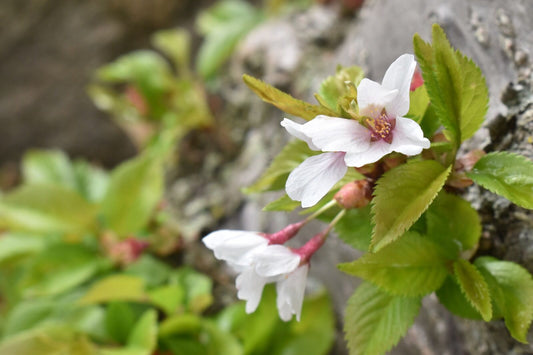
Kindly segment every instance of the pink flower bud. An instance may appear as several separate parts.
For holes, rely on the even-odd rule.
[[[279,231],[275,233],[271,234],[264,234],[264,237],[268,239],[270,244],[283,244],[290,239],[296,235],[301,228],[305,224],[304,220],[300,222],[291,224]]]
[[[341,206],[346,209],[359,208],[366,206],[371,201],[372,197],[372,183],[366,179],[364,180],[359,180],[351,182],[345,185],[335,194],[334,198],[337,202]]]
[[[301,247],[292,251],[301,257],[300,261],[300,265],[308,263],[311,257],[324,243],[326,239],[329,229],[328,229],[316,235]]]

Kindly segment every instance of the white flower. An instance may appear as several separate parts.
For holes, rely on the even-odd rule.
[[[236,269],[240,267],[246,267],[252,265],[254,254],[260,251],[268,246],[269,241],[266,237],[262,236],[258,233],[254,232],[235,230],[219,230],[211,233],[202,239],[207,248],[213,250],[215,258],[226,261],[232,267]]]
[[[412,55],[404,54],[391,64],[380,84],[365,78],[357,87],[357,100],[362,121],[320,115],[305,124],[299,124],[287,119],[282,120],[281,124],[292,135],[307,142],[311,149],[327,152],[307,159],[290,174],[286,184],[287,194],[294,200],[301,201],[304,208],[316,204],[344,175],[348,167],[360,167],[377,161],[386,155],[394,151],[410,156],[420,154],[423,149],[429,148],[431,142],[423,136],[423,131],[417,123],[410,119],[403,117],[409,111],[409,89],[416,63]]]

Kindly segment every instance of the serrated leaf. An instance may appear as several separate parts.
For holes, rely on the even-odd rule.
[[[163,191],[163,169],[161,160],[146,154],[130,160],[122,164],[112,172],[108,189],[102,203],[101,212],[107,227],[121,236],[138,233],[144,228],[150,217],[156,205],[162,197]]]
[[[478,311],[474,308],[461,289],[456,278],[452,274],[446,278],[446,279],[441,287],[435,292],[441,304],[445,306],[450,312],[461,317],[476,320],[482,320],[482,318]]]
[[[300,117],[307,120],[311,120],[318,115],[336,116],[335,112],[325,107],[310,104],[306,102],[296,99],[291,96],[260,80],[248,75],[244,74],[243,79],[250,89],[264,101],[273,105],[285,112],[292,115]]]
[[[533,209],[533,162],[523,156],[517,154],[506,152],[496,152],[487,154],[479,160],[471,171],[467,173],[468,177],[478,184],[493,192],[502,196],[508,199],[514,203],[524,208]]]
[[[446,266],[448,260],[441,250],[440,246],[429,239],[414,232],[408,232],[398,240],[382,248],[374,253],[367,253],[360,258],[350,263],[339,264],[339,268],[343,271],[352,275],[360,277],[379,286],[391,294],[409,296],[421,296],[436,290],[442,285],[448,273]]]
[[[370,245],[373,226],[370,213],[370,205],[362,208],[347,210],[346,214],[338,221],[334,228],[339,238],[347,244],[358,250],[367,251]]]
[[[372,247],[376,251],[395,240],[407,230],[421,215],[425,211],[441,189],[445,182],[451,170],[451,165],[447,168],[432,160],[413,161],[395,168],[384,174],[378,181],[374,193],[374,198],[372,202],[372,210],[375,226],[372,238]]]
[[[312,151],[304,141],[298,140],[292,140],[283,149],[274,159],[271,164],[259,179],[252,185],[244,189],[244,192],[248,194],[254,193],[258,193],[266,191],[283,189],[285,186],[285,182],[290,172],[303,162],[308,157],[316,154],[316,152]]]
[[[81,235],[94,229],[96,222],[96,206],[88,202],[75,192],[69,189],[49,184],[37,184],[35,185],[23,185],[10,193],[0,198],[0,226],[15,231],[25,231],[39,233],[65,233]]]
[[[138,277],[127,275],[116,274],[109,276],[98,281],[91,285],[91,286],[84,296],[79,300],[79,304],[90,304],[114,301],[141,301],[145,299],[144,284],[142,279]]]
[[[432,137],[437,130],[442,126],[435,112],[433,105],[430,103],[428,106],[420,123],[420,127],[423,129],[424,137]],[[444,144],[451,146],[451,142],[437,142]],[[453,149],[448,149],[449,152]]]
[[[350,298],[346,307],[344,328],[345,336],[351,355],[376,355],[385,353],[393,347],[407,331],[412,324],[419,311],[421,305],[420,298],[393,296],[368,283],[362,283]]]
[[[356,87],[364,77],[364,73],[361,67],[356,66],[346,67],[347,68],[338,67],[335,75],[327,77],[321,84],[318,94],[321,100],[333,111],[340,112],[339,102],[344,96],[348,95],[350,91],[345,82],[351,82]],[[356,96],[352,98],[357,100]]]
[[[478,214],[468,202],[457,196],[442,192],[431,205],[426,212],[426,216],[427,234],[440,243],[447,246],[447,249],[455,250],[455,255],[460,252],[474,248],[477,244],[481,235],[481,222]]]
[[[514,339],[527,344],[526,336],[533,318],[533,279],[531,274],[523,267],[515,263],[507,261],[502,261],[489,257],[482,257],[475,260],[474,264],[480,269],[486,271],[493,276],[496,283],[489,283],[491,294],[499,294],[499,297],[494,297],[499,309],[502,313],[507,327]]]
[[[472,305],[482,316],[485,321],[490,321],[492,314],[491,299],[488,287],[486,282],[481,274],[474,265],[463,259],[459,259],[454,262],[453,269],[461,290]]]

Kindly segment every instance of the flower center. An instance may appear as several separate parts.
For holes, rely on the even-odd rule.
[[[364,121],[365,125],[371,132],[371,141],[374,142],[379,140],[383,140],[388,143],[392,143],[393,135],[393,131],[395,124],[396,119],[389,117],[384,108],[377,117],[365,117]]]

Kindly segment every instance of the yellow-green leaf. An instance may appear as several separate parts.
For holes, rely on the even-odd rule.
[[[488,287],[486,281],[476,267],[465,260],[461,259],[455,261],[453,265],[454,273],[461,289],[464,294],[473,307],[480,313],[485,321],[490,321],[492,317],[492,312],[491,299]]]

